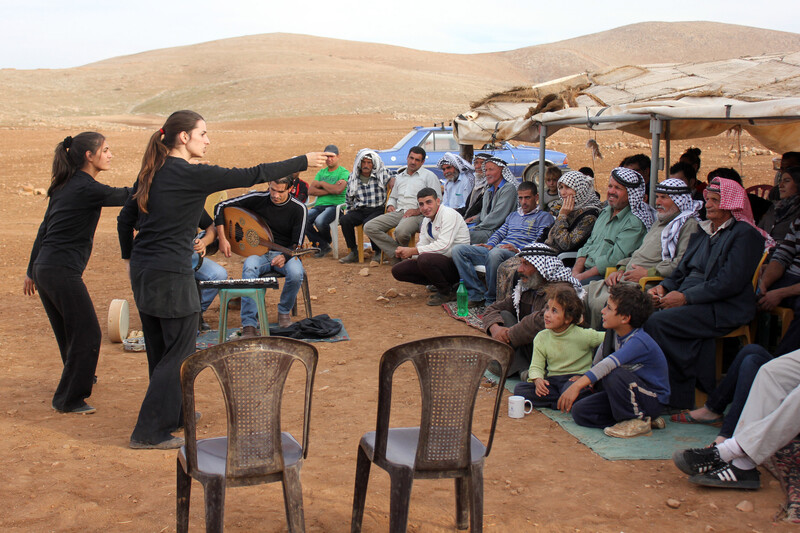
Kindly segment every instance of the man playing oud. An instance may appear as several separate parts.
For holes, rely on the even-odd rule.
[[[304,204],[290,195],[292,177],[285,177],[269,183],[269,191],[255,191],[236,198],[220,202],[215,209],[215,222],[219,239],[219,250],[227,257],[231,257],[231,245],[225,234],[223,210],[227,207],[239,207],[251,211],[262,219],[272,231],[274,243],[288,249],[294,249],[302,244],[305,234],[307,211]],[[304,269],[300,259],[279,251],[271,250],[262,255],[253,255],[246,258],[243,264],[242,278],[248,279],[261,277],[270,272],[276,272],[286,277],[278,305],[278,327],[288,327],[291,323],[290,313],[295,304],[298,291],[303,281]],[[251,298],[243,297],[241,307],[242,337],[253,337],[258,335],[257,328],[258,322],[257,305]]]

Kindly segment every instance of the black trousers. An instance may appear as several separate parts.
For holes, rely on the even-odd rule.
[[[180,380],[180,367],[183,361],[195,351],[198,319],[198,313],[178,318],[163,318],[150,315],[139,311],[145,339],[150,380],[131,439],[141,443],[155,444],[171,438],[171,433],[182,424],[182,396]]]
[[[361,225],[384,213],[384,206],[377,207],[361,207],[348,210],[345,214],[340,216],[339,222],[347,247],[352,250],[356,250],[357,244],[355,233],[355,227]]]
[[[459,281],[459,273],[452,259],[441,254],[431,253],[422,253],[415,259],[406,259],[392,266],[392,275],[396,280],[423,285],[433,284],[440,293],[449,293],[453,284]]]
[[[647,385],[632,372],[620,367],[613,370],[596,384],[598,391],[574,402],[572,409],[573,420],[579,425],[589,427],[604,428],[629,419],[643,419],[647,417],[655,418],[660,415],[664,407],[659,401],[655,393],[651,391]]]
[[[522,382],[517,384],[514,389],[514,394],[522,396],[531,401],[534,407],[547,407],[556,410],[559,397],[574,383],[570,379],[574,377],[579,377],[583,374],[567,374],[565,375],[548,376],[544,379],[549,382],[548,389],[548,393],[544,396],[537,396],[534,382]],[[578,397],[580,399],[588,395],[592,392],[587,388],[582,390]]]
[[[49,265],[35,265],[33,269],[33,278],[44,308],[50,321],[60,352],[63,364],[62,375],[53,397],[52,404],[55,409],[67,411],[81,405],[83,401],[91,395],[94,377],[98,360],[102,334],[91,298],[79,272],[72,269]]]

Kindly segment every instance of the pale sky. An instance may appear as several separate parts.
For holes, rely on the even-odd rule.
[[[666,2],[647,2],[623,0],[554,2],[465,0],[402,0],[398,1],[310,0],[112,0],[104,2],[99,0],[1,0],[0,5],[0,68],[32,69],[73,67],[116,56],[247,35],[278,32],[303,34],[357,41],[383,43],[423,50],[453,53],[493,52],[558,41],[643,21],[713,21],[800,33],[800,12],[792,1],[778,0],[756,3],[751,0],[677,0]]]

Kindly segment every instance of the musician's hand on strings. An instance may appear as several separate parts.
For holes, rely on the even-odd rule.
[[[201,257],[205,257],[206,253],[206,246],[205,242],[201,239],[197,237],[194,241],[193,246],[194,251],[200,254]]]
[[[271,264],[272,266],[280,268],[284,266],[286,262],[286,258],[283,254],[279,254],[271,260]]]
[[[30,277],[26,275],[24,279],[23,286],[23,292],[25,295],[32,296],[35,294],[35,283]]]
[[[326,166],[328,156],[335,156],[336,154],[329,152],[311,152],[306,154],[307,161],[308,167],[321,167]]]

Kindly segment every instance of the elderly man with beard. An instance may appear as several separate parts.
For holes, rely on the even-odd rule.
[[[505,161],[496,157],[490,157],[484,164],[484,171],[488,186],[484,194],[481,212],[477,216],[465,219],[467,223],[475,223],[470,228],[470,240],[472,244],[486,243],[491,236],[504,222],[507,216],[517,207],[517,189],[518,183]]]
[[[393,182],[388,171],[377,153],[369,149],[363,149],[358,152],[354,164],[354,168],[348,179],[346,199],[346,211],[339,221],[346,244],[350,251],[348,255],[340,259],[340,263],[358,263],[358,255],[355,228],[383,214],[387,188],[392,186]],[[380,255],[380,251],[373,242],[373,251],[376,256]]]
[[[715,374],[714,341],[737,327],[752,321],[756,310],[756,299],[751,280],[765,248],[765,237],[755,226],[746,192],[737,182],[721,178],[714,178],[704,192],[708,220],[699,223],[701,230],[692,235],[683,258],[673,273],[660,284],[648,291],[659,311],[650,316],[644,327],[665,353],[668,361],[671,393],[670,405],[675,408],[692,408],[694,404],[694,390],[696,385],[708,393],[716,384]]]
[[[609,288],[618,283],[638,284],[641,278],[654,276],[667,277],[671,275],[681,260],[688,244],[690,236],[697,230],[699,219],[697,214],[703,202],[692,200],[690,190],[681,179],[669,178],[656,186],[656,204],[657,220],[645,236],[641,245],[630,258],[624,258],[617,263],[618,270],[609,275],[606,279],[591,282],[587,288],[587,305],[589,325],[595,329],[601,329],[602,319],[601,312],[607,301]]]
[[[468,197],[473,188],[474,178],[474,168],[468,162],[458,155],[447,152],[443,156],[436,165],[441,169],[446,181],[444,185],[444,193],[442,197],[442,205],[458,210],[465,207]]]
[[[573,277],[569,268],[565,267],[553,249],[543,243],[534,243],[524,247],[517,255],[522,260],[518,269],[520,278],[510,297],[503,300],[499,300],[487,308],[482,320],[484,329],[492,338],[508,344],[515,348],[515,356],[508,370],[508,376],[524,371],[523,381],[527,380],[527,372],[531,363],[534,336],[545,328],[543,316],[547,301],[546,286],[555,283],[563,283],[573,287],[580,298],[585,297],[585,291],[578,280]],[[497,367],[490,366],[489,370],[498,375]]]
[[[607,198],[608,204],[599,215],[589,238],[585,245],[578,250],[576,261],[572,271],[574,276],[585,285],[596,280],[602,280],[607,268],[615,266],[619,260],[630,256],[641,244],[644,236],[655,221],[655,211],[644,201],[645,193],[645,183],[643,178],[637,171],[619,167],[612,170],[608,185]]]

